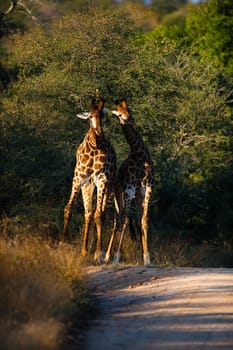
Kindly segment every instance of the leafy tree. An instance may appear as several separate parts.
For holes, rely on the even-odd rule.
[[[167,27],[176,26],[180,28],[180,30],[184,31],[185,29],[186,20],[187,14],[187,6],[186,6],[166,15],[162,18],[161,23],[162,25]]]
[[[37,25],[26,31],[6,40],[4,47],[8,53],[7,68],[18,71],[17,80],[11,80],[2,96],[0,111],[1,134],[0,157],[0,183],[1,209],[9,210],[17,203],[26,203],[31,199],[44,201],[45,196],[54,200],[66,198],[69,192],[75,159],[75,149],[80,142],[87,128],[86,124],[74,117],[76,113],[88,109],[90,99],[95,89],[99,88],[106,101],[109,109],[116,98],[127,97],[132,107],[137,126],[141,131],[150,149],[155,165],[157,174],[156,189],[154,196],[158,206],[151,206],[156,222],[173,225],[179,229],[186,227],[207,233],[206,226],[214,233],[231,232],[232,222],[232,172],[233,168],[232,149],[232,109],[229,99],[231,83],[226,75],[220,75],[211,62],[197,60],[192,49],[185,48],[186,38],[177,39],[181,36],[179,31],[161,29],[145,35],[140,35],[131,18],[126,12],[117,10],[100,10],[95,8],[91,12],[72,14],[46,25]],[[105,120],[106,131],[117,152],[119,163],[127,156],[128,148],[118,122],[108,115]],[[218,198],[218,207],[213,199]]]
[[[208,224],[213,208],[210,197],[213,188],[218,188],[221,174],[230,172],[232,161],[232,138],[231,109],[226,103],[229,92],[227,88],[220,85],[216,71],[209,65],[201,65],[192,57],[192,53],[185,50],[180,50],[179,45],[166,41],[163,46],[159,41],[150,37],[140,49],[134,59],[121,76],[120,85],[122,89],[121,94],[130,96],[133,106],[137,106],[134,111],[136,120],[150,148],[159,178],[157,188],[160,199],[159,206],[160,220],[164,220],[178,227]]]
[[[214,63],[219,67],[224,67],[229,72],[233,72],[233,9],[231,0],[209,0],[211,1],[204,2],[197,6],[193,6],[190,14],[187,19],[187,23],[186,28],[188,36],[191,39],[193,46],[202,59],[206,61],[210,61]]]
[[[8,46],[8,52],[13,47],[8,60],[8,67],[18,67],[18,81],[9,86],[2,100],[1,113],[1,166],[2,170],[1,179],[2,208],[10,206],[17,198],[34,197],[45,195],[52,196],[62,194],[65,186],[70,184],[75,158],[75,149],[82,139],[86,129],[86,124],[75,118],[76,113],[88,109],[91,97],[96,88],[100,89],[101,94],[108,99],[114,100],[116,88],[121,71],[121,67],[129,64],[133,51],[130,47],[130,42],[134,35],[134,27],[132,22],[122,11],[108,12],[102,12],[94,9],[92,13],[67,16],[48,27],[36,26],[26,33],[15,35],[14,40],[9,39]]]
[[[184,6],[189,1],[185,0],[165,0],[167,1],[161,0],[151,0],[151,7],[162,17],[167,14],[170,13],[177,11],[180,7]]]

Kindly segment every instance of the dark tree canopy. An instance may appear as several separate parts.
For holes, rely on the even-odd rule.
[[[43,203],[47,200],[54,201],[59,210],[68,197],[75,159],[75,151],[87,129],[86,123],[75,117],[78,112],[86,111],[96,87],[106,100],[106,105],[110,112],[116,99],[126,97],[133,110],[135,122],[150,150],[156,168],[156,188],[152,199],[151,222],[163,227],[167,225],[180,232],[184,230],[198,231],[197,237],[212,235],[223,240],[230,235],[232,228],[232,173],[233,167],[232,146],[232,81],[231,32],[227,29],[232,29],[231,9],[227,0],[220,2],[226,5],[225,13],[217,0],[212,0],[205,4],[196,5],[188,16],[186,25],[164,25],[146,33],[141,30],[130,12],[118,4],[110,8],[106,2],[87,11],[67,9],[68,1],[61,2],[60,14],[49,21],[28,26],[28,21],[18,32],[10,26],[4,34],[0,53],[2,58],[1,74],[0,135],[0,205],[3,212],[14,213],[26,203]],[[109,112],[104,121],[105,133],[116,149],[118,166],[128,154],[128,147],[118,124]],[[77,0],[72,6],[80,5],[85,3]]]

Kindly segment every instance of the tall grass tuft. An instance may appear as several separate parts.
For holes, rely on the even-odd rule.
[[[34,233],[22,232],[17,225],[6,223],[7,217],[1,221],[0,252],[0,333],[1,345],[3,349],[16,350],[26,350],[59,349],[60,344],[64,344],[64,339],[71,319],[78,314],[87,301],[82,283],[82,277],[79,259],[79,255],[75,247],[67,244],[59,245],[51,242]],[[14,230],[15,225],[15,231],[12,235],[12,225]],[[8,227],[11,227],[10,233]]]

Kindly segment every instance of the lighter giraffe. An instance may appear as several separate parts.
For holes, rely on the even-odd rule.
[[[73,204],[81,188],[84,207],[84,224],[83,243],[81,253],[83,257],[87,255],[88,251],[88,241],[90,225],[92,220],[93,214],[92,206],[94,189],[97,188],[97,198],[96,209],[94,215],[94,219],[96,227],[97,237],[97,243],[94,258],[95,262],[101,263],[103,259],[102,246],[102,237],[103,215],[105,211],[108,197],[110,193],[114,191],[116,168],[116,155],[112,146],[105,137],[102,126],[102,122],[104,110],[104,103],[103,99],[96,103],[96,100],[92,100],[90,112],[81,114],[77,116],[83,119],[89,119],[90,127],[84,139],[78,148],[76,154],[76,164],[73,178],[71,195],[67,204],[64,210],[64,227],[62,237],[63,241],[66,234]]]
[[[116,103],[116,111],[111,112],[118,117],[123,130],[124,135],[130,147],[130,152],[127,158],[120,167],[118,172],[116,184],[116,194],[117,202],[119,206],[118,211],[118,217],[115,222],[111,237],[105,258],[105,262],[109,262],[112,246],[116,233],[120,228],[121,234],[118,249],[114,259],[117,264],[119,262],[121,249],[125,232],[129,223],[129,213],[133,197],[135,199],[137,210],[137,225],[140,230],[141,234],[142,245],[144,265],[146,266],[150,265],[150,257],[148,245],[148,230],[149,208],[153,189],[154,179],[154,170],[153,163],[148,150],[140,134],[134,127],[134,120],[130,109],[127,105],[126,99]]]

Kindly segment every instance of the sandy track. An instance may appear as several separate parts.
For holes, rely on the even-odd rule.
[[[158,350],[192,350],[196,349],[227,350],[233,350],[233,269],[192,269],[188,268],[170,269],[147,268],[127,266],[115,267],[90,267],[86,269],[88,286],[92,289],[95,304],[98,310],[96,317],[91,321],[85,336],[85,350],[116,350],[120,349],[147,350],[153,349]]]

